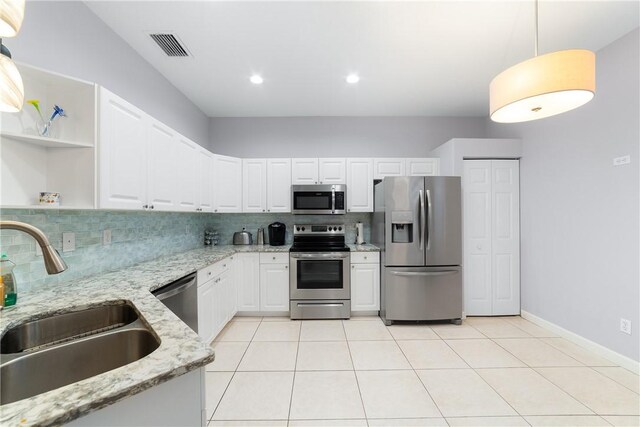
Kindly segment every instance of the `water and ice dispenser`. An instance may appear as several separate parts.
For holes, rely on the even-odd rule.
[[[393,211],[391,214],[391,237],[392,243],[413,243],[413,232],[414,222],[413,213],[410,211]]]

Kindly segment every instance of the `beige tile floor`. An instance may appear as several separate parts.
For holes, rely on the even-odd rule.
[[[387,328],[378,317],[358,318],[349,320],[291,321],[285,318],[234,318],[212,344],[216,352],[216,360],[206,368],[207,406],[211,416],[209,426],[572,426],[640,426],[640,381],[638,376],[520,317],[469,318],[460,325],[394,325]]]

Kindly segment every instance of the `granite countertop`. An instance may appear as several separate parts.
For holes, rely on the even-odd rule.
[[[142,317],[161,340],[161,344],[154,352],[140,360],[108,372],[26,399],[0,406],[0,425],[6,426],[45,425],[59,425],[138,393],[158,384],[203,366],[213,361],[214,355],[212,348],[158,300],[150,292],[184,276],[210,265],[242,250],[232,246],[209,246],[144,262],[118,271],[53,285],[35,292],[26,292],[19,295],[18,303],[14,308],[2,310],[0,318],[0,336],[13,326],[28,321],[67,311],[75,311],[116,301],[130,301],[139,311]],[[252,246],[251,251],[270,251],[272,247],[260,247]],[[280,252],[289,248],[277,247]]]
[[[14,308],[2,311],[0,318],[0,337],[12,326],[25,322],[67,311],[75,311],[116,301],[130,301],[161,340],[161,344],[154,352],[140,360],[108,372],[23,400],[0,406],[0,424],[4,426],[49,425],[59,425],[138,393],[163,382],[203,366],[213,361],[214,355],[212,348],[149,292],[239,252],[289,252],[290,245],[279,246],[259,245],[226,245],[204,247],[148,261],[117,271],[53,285],[35,292],[26,292],[19,296],[18,304]],[[378,251],[378,247],[368,245],[349,245],[353,251]]]
[[[348,244],[349,248],[353,251],[358,252],[379,252],[380,250],[376,245],[370,244],[365,243],[360,245],[356,244]]]

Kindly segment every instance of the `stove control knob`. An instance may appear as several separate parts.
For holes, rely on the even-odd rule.
[[[333,227],[333,230],[336,231],[337,231],[337,227]]]
[[[299,231],[302,229],[300,227],[296,227],[296,230]]]
[[[305,231],[305,227],[302,227],[302,231]]]
[[[341,231],[342,231],[342,227],[338,227],[338,230]]]

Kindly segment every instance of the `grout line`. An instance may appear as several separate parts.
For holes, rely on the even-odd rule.
[[[369,423],[366,411],[366,407],[365,407],[359,382],[352,356],[348,338],[347,339],[346,329],[344,325],[345,320],[341,320],[341,324],[343,329],[343,333],[345,334],[345,338],[347,346],[352,367],[352,372],[353,372],[361,401],[361,403],[367,426],[369,426]]]
[[[246,354],[250,345],[262,322],[262,318],[258,323],[258,325],[255,330],[249,342],[236,366],[230,379],[212,413],[211,417],[208,421],[208,423],[212,421],[215,414],[227,391],[237,372],[242,360]],[[217,341],[220,342],[222,341]],[[235,342],[237,341],[232,341]],[[245,342],[247,341],[242,341]],[[206,372],[205,375],[206,377]],[[206,386],[206,381],[205,384]]]
[[[289,407],[287,418],[287,427],[290,423],[291,419],[290,420],[292,406],[293,396],[295,384],[296,375],[297,371],[297,362],[299,353],[300,341],[303,323],[301,320],[299,323],[300,324],[297,343],[296,350],[296,355],[294,365],[293,377],[292,382],[290,398]]]
[[[433,397],[420,377],[417,371],[412,364],[407,356],[404,352],[393,334],[388,330],[389,326],[384,325],[387,331],[392,337],[394,342],[401,352],[407,361],[413,372],[431,400],[434,404],[441,418],[445,420],[445,423],[449,424],[442,412],[436,401]],[[463,359],[464,364],[465,363]]]

